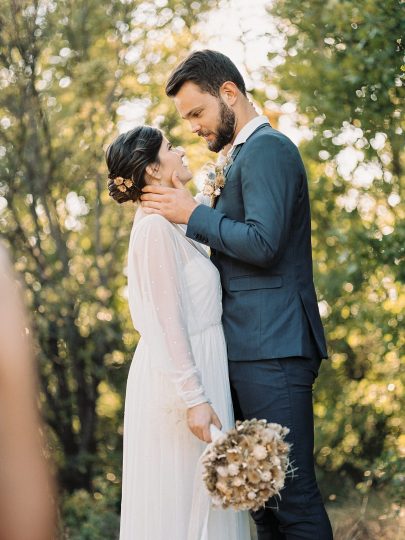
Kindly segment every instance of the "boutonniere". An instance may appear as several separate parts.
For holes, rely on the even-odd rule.
[[[229,154],[226,159],[220,160],[216,163],[210,162],[205,165],[202,170],[205,175],[204,185],[202,191],[203,195],[210,197],[210,206],[213,207],[216,199],[220,194],[225,185],[226,179],[224,171],[226,167],[232,163],[232,158]]]

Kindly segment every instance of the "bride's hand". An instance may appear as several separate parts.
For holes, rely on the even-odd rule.
[[[210,425],[213,424],[220,429],[223,427],[217,415],[212,407],[209,403],[203,403],[187,409],[187,420],[188,426],[192,433],[201,440],[208,443],[211,442]]]

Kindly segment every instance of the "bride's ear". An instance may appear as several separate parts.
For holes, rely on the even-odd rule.
[[[159,171],[159,164],[155,163],[147,165],[145,170],[148,176],[151,180],[160,180],[161,178],[161,174]]]

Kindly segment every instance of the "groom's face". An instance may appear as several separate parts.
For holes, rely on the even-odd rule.
[[[182,118],[188,120],[191,126],[192,132],[197,134],[205,139],[210,150],[218,153],[222,148],[233,140],[236,123],[235,113],[231,107],[227,105],[221,96],[217,97],[201,90],[198,85],[192,82],[185,82],[174,98],[174,102],[178,111]]]

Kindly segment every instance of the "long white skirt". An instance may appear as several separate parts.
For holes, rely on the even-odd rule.
[[[203,540],[203,536],[193,537],[188,534],[194,493],[204,491],[194,482],[203,482],[197,470],[198,460],[206,446],[189,431],[186,421],[186,410],[175,394],[174,387],[165,374],[153,367],[153,360],[146,345],[141,338],[136,350],[127,381],[124,426],[124,450],[120,540]],[[221,421],[224,430],[230,429],[234,423],[229,384],[225,342],[221,326],[215,325],[191,338],[195,361],[200,370],[205,391]],[[208,525],[204,540],[249,540],[250,536],[247,513],[229,510],[215,509],[211,507],[208,516]],[[194,500],[193,513],[194,517],[198,514],[200,501]]]

